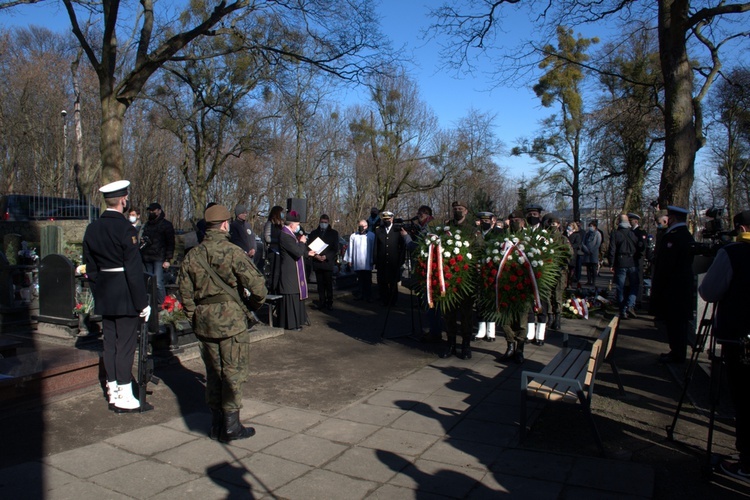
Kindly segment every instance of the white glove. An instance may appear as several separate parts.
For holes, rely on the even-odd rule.
[[[145,322],[148,322],[150,315],[151,311],[151,307],[147,305],[140,313],[139,316],[143,318]]]

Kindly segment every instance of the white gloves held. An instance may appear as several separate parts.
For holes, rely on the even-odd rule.
[[[140,313],[139,316],[143,318],[145,322],[148,322],[150,315],[151,311],[151,307],[147,305]]]

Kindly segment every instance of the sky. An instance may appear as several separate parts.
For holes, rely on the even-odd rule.
[[[382,32],[392,40],[394,47],[403,47],[416,65],[408,67],[409,73],[418,84],[422,99],[435,112],[442,128],[452,128],[473,109],[496,116],[495,133],[509,151],[520,137],[532,137],[539,127],[539,121],[553,113],[553,109],[543,109],[527,82],[513,82],[491,89],[493,83],[482,76],[482,72],[492,70],[486,65],[480,65],[477,72],[479,76],[463,75],[458,77],[452,72],[440,67],[438,40],[426,41],[421,38],[421,33],[432,21],[428,16],[429,8],[438,5],[437,0],[380,0],[377,11],[381,18]],[[67,15],[59,2],[44,2],[40,5],[20,6],[11,12],[0,10],[0,25],[6,27],[34,24],[43,26],[58,32],[70,30]],[[538,165],[529,158],[504,155],[495,159],[513,177],[531,177]],[[504,22],[507,32],[507,39],[520,38],[527,34],[530,25],[522,15],[515,15],[510,22]],[[366,92],[350,91],[347,100],[354,96],[361,96],[366,100]]]

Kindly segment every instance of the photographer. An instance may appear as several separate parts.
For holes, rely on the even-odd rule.
[[[718,303],[714,320],[714,335],[721,347],[726,364],[728,384],[735,409],[736,447],[740,455],[739,462],[722,461],[720,467],[726,474],[750,483],[750,404],[745,390],[750,379],[750,366],[746,355],[747,344],[743,343],[750,334],[750,326],[746,319],[747,314],[746,309],[750,301],[750,209],[734,216],[733,222],[737,235],[736,242],[719,249],[699,288],[699,293],[705,301]]]

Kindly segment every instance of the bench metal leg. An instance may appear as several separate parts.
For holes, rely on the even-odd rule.
[[[620,395],[624,397],[627,395],[621,380],[620,374],[616,364],[614,360],[608,360],[608,364],[609,363],[619,389]]]
[[[520,424],[519,443],[523,442],[526,436],[527,407],[526,406],[528,401],[527,392],[524,390],[521,391],[520,418]]]
[[[590,400],[588,400],[583,392],[579,392],[578,397],[580,401],[583,406],[583,410],[590,424],[594,437],[597,446],[601,455],[604,456],[605,452],[602,441],[591,410]]]

